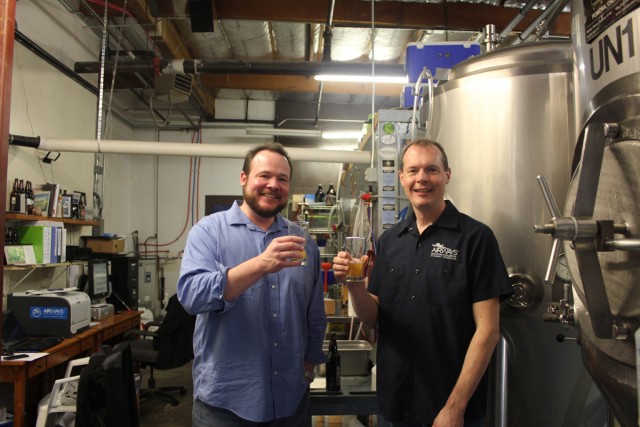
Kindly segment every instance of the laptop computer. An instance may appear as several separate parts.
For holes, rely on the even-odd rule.
[[[3,352],[10,354],[16,352],[41,352],[49,348],[54,346],[65,339],[61,337],[46,336],[42,337],[29,337],[25,332],[14,313],[10,310],[6,310],[2,316],[2,346]]]

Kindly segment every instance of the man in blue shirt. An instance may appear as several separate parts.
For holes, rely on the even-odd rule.
[[[382,234],[378,241],[376,256],[367,288],[364,283],[348,284],[350,302],[361,320],[369,327],[378,327],[377,361],[377,390],[382,416],[395,427],[482,427],[486,404],[486,370],[499,336],[499,301],[512,293],[508,276],[493,233],[487,226],[459,212],[444,196],[451,174],[445,152],[438,143],[423,139],[410,143],[403,152],[400,180],[412,208],[406,218]],[[335,279],[344,280],[348,266],[348,254],[341,252],[334,259]]]
[[[288,155],[280,144],[272,143],[254,148],[247,154],[240,177],[243,193],[243,202],[235,202],[229,210],[206,216],[190,231],[183,257],[178,285],[178,298],[188,312],[197,315],[194,337],[194,360],[193,364],[194,398],[192,425],[200,427],[262,426],[295,427],[310,426],[309,405],[309,384],[313,379],[314,365],[326,361],[322,347],[326,324],[319,252],[313,240],[288,235],[288,221],[278,214],[287,205],[292,168]],[[301,266],[301,252],[306,246],[307,264]]]

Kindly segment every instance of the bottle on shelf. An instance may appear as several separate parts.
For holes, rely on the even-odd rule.
[[[80,195],[78,205],[78,219],[84,220],[86,215],[86,194],[84,193],[80,193]]]
[[[5,240],[4,242],[5,246],[11,245],[15,245],[19,244],[19,240],[17,230],[15,227],[6,227],[5,230]]]
[[[328,360],[326,363],[326,387],[327,391],[339,391],[341,386],[341,371],[340,356],[337,345],[336,334],[332,333],[330,338]]]
[[[20,244],[18,232],[16,227],[12,227],[11,230],[11,244],[16,245]]]
[[[71,218],[75,219],[79,219],[79,203],[78,198],[74,195],[73,194],[71,201]]]
[[[329,189],[327,191],[325,198],[325,202],[327,206],[332,206],[336,204],[337,195],[336,194],[333,183],[330,183]]]
[[[324,192],[321,184],[319,184],[318,187],[317,191],[315,193],[315,201],[316,203],[325,201],[325,194]]]
[[[24,180],[20,179],[19,182],[19,203],[20,207],[19,212],[23,213],[27,213],[26,206],[26,200],[25,191]]]
[[[20,211],[20,207],[19,204],[20,200],[19,189],[19,182],[18,178],[15,178],[14,181],[13,188],[10,194],[10,206],[9,210],[12,212],[16,212]]]
[[[34,199],[34,195],[31,181],[26,181],[25,193],[26,209],[26,213],[31,215],[32,213],[33,215]]]

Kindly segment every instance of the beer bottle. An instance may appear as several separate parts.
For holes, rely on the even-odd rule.
[[[331,183],[325,197],[325,202],[327,206],[332,206],[336,204],[336,198],[337,198],[333,183]]]
[[[319,183],[318,188],[315,194],[315,201],[316,203],[325,201],[325,194],[322,188],[322,185],[320,184]]]
[[[19,192],[19,187],[18,178],[15,178],[14,181],[13,188],[10,194],[10,205],[9,210],[12,212],[18,212],[20,209],[19,203],[20,199]]]
[[[18,203],[19,207],[19,212],[24,213],[28,212],[27,211],[26,202],[25,191],[24,180],[20,178],[19,183],[19,190],[18,188],[19,195],[18,199],[19,199]]]
[[[326,364],[326,387],[327,391],[340,391],[341,366],[336,337],[336,333],[332,333],[330,338],[328,360]]]
[[[31,181],[26,181],[25,193],[26,209],[26,213],[29,214],[33,214],[34,200],[34,195]]]

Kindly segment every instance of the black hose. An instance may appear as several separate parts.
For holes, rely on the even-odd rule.
[[[40,142],[41,141],[40,137],[33,137],[17,135],[9,134],[9,145],[14,145],[35,148],[35,149],[39,148]]]

